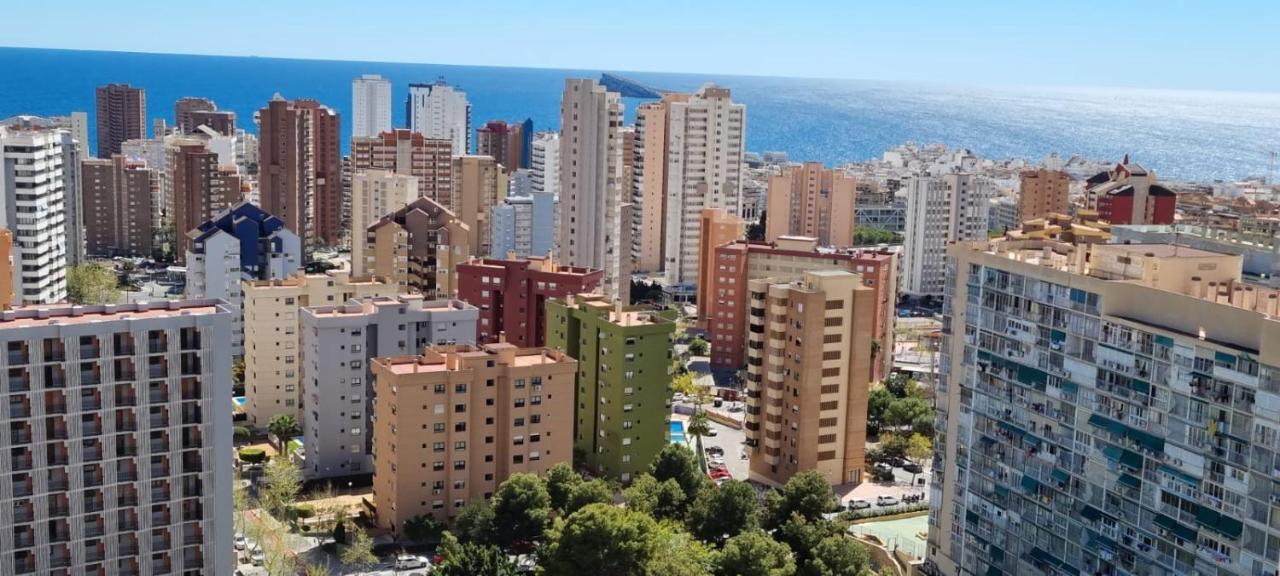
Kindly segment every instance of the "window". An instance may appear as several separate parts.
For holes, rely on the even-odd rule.
[[[513,445],[519,446],[524,444],[524,436],[520,435],[518,435],[513,438]]]
[[[517,398],[514,402],[514,406],[517,408],[521,408],[525,406],[526,402],[527,401],[523,398]]]
[[[460,422],[455,424],[454,429],[455,427],[455,432],[465,432],[466,430],[466,423],[464,422]]]
[[[466,408],[465,404],[456,404],[454,410],[455,413],[465,413],[466,409]]]
[[[455,386],[455,393],[466,393],[467,389],[467,385],[464,383],[456,383]]]
[[[540,460],[540,452],[538,451],[531,451],[529,455],[530,462],[531,461],[536,461]]]
[[[466,465],[465,460],[455,460],[453,464],[453,470],[464,470]]]
[[[523,427],[525,424],[525,418],[522,417],[518,417],[514,419],[514,426],[517,427]]]
[[[445,451],[445,442],[433,442],[433,452],[441,452]]]
[[[445,384],[442,383],[434,385],[434,394],[444,394],[446,391]]]
[[[514,388],[518,389],[522,389],[524,388],[526,384],[524,379],[516,379],[514,382]]]
[[[433,426],[433,431],[436,433],[442,433],[446,431],[446,427],[445,423],[435,423]]]
[[[541,415],[539,414],[532,414],[530,417],[530,423],[533,424],[539,424],[541,421]]]
[[[624,446],[628,446],[632,444],[632,439],[629,437],[624,437],[622,443]]]
[[[445,463],[442,461],[434,461],[433,464],[433,471],[441,471],[445,469]]]
[[[454,446],[454,450],[459,451],[466,450],[466,441],[455,441]]]
[[[541,395],[535,395],[531,397],[530,402],[533,405],[539,405],[542,403],[542,399]]]
[[[516,464],[522,464],[525,458],[521,455],[514,455],[513,458],[513,463]]]
[[[540,433],[534,433],[530,435],[530,440],[529,438],[530,443],[536,443],[540,442]]]

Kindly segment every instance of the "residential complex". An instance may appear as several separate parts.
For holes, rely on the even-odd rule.
[[[282,220],[288,228],[310,245],[336,245],[341,234],[341,177],[340,120],[337,112],[313,100],[303,99],[288,101],[277,95],[259,113],[259,191],[261,207]]]
[[[469,227],[468,243],[472,251],[472,255],[483,256],[490,254],[491,238],[491,210],[506,198],[508,189],[508,172],[490,156],[463,155],[453,157],[453,193],[451,199],[451,211]]]
[[[448,298],[456,294],[457,286],[454,270],[457,264],[469,258],[472,252],[469,242],[470,228],[450,211],[429,198],[419,198],[408,205],[382,217],[366,231],[365,273],[389,279],[403,289],[420,293],[429,298]]]
[[[213,100],[202,97],[182,97],[174,102],[174,115],[175,125],[180,134],[192,134],[200,124],[196,123],[193,114],[199,112],[210,112],[218,110],[216,104]]]
[[[490,254],[498,258],[540,256],[547,256],[554,253],[557,221],[557,202],[553,194],[542,192],[532,192],[526,195],[511,195],[491,209],[490,229]]]
[[[474,343],[477,309],[459,300],[424,301],[420,295],[402,295],[398,297],[357,298],[344,303],[301,308],[300,319],[302,374],[301,399],[305,409],[304,442],[301,457],[302,472],[311,479],[373,473],[374,359],[415,354],[432,345]]]
[[[121,144],[128,140],[146,138],[146,101],[145,90],[125,84],[109,84],[96,88],[96,133],[97,139],[96,156],[100,158],[108,158],[121,152]]]
[[[1052,214],[1070,214],[1069,196],[1071,177],[1063,171],[1040,168],[1041,169],[1024,171],[1019,175],[1018,210],[1018,224],[1028,220],[1047,217]]]
[[[949,173],[941,176],[920,176],[908,178],[904,186],[907,202],[900,290],[905,294],[916,297],[941,297],[945,283],[945,248],[948,243],[985,239],[988,233],[989,199],[992,193],[990,182],[983,178],[965,173]]]
[[[674,311],[658,311],[648,307],[624,307],[601,296],[584,295],[546,301],[547,345],[578,360],[574,449],[584,456],[584,464],[594,474],[627,482],[648,470],[650,463],[667,441],[671,394],[672,338],[675,328]]]
[[[352,81],[352,138],[362,138],[375,137],[392,130],[391,95],[391,82],[376,74],[366,74]]]
[[[541,132],[534,136],[531,146],[530,170],[532,185],[532,191],[548,193],[555,197],[559,197],[561,176],[560,163],[560,152],[561,146],[558,132]]]
[[[413,131],[431,139],[447,140],[451,143],[453,154],[458,155],[468,154],[471,149],[471,106],[464,92],[440,80],[430,84],[410,84],[406,104],[407,127]]]
[[[766,240],[772,241],[782,236],[803,236],[817,238],[820,245],[826,246],[847,247],[854,245],[854,210],[857,193],[857,180],[838,169],[825,169],[821,163],[808,162],[801,165],[788,167],[769,179],[767,198]]]
[[[750,452],[750,478],[774,486],[781,486],[797,473],[815,469],[833,485],[862,482],[864,471],[868,394],[872,376],[871,354],[875,308],[875,290],[864,285],[860,275],[841,270],[807,270],[799,279],[757,279],[749,282],[751,312],[748,336],[746,435]]]
[[[711,318],[709,311],[709,302],[714,298],[712,288],[717,272],[722,270],[715,263],[715,255],[717,248],[726,244],[744,240],[746,223],[735,214],[723,209],[708,208],[702,211],[700,222],[699,246],[698,247],[700,268],[696,283],[696,302],[699,307],[699,324],[705,328],[707,319]]]
[[[173,207],[171,215],[177,241],[175,249],[175,257],[178,262],[185,262],[185,255],[192,250],[193,238],[187,234],[200,225],[242,201],[242,180],[234,165],[221,165],[217,154],[209,150],[201,140],[193,138],[179,138],[166,142],[167,159],[166,163],[168,191]]]
[[[565,298],[575,294],[596,292],[603,277],[603,271],[573,267],[561,264],[549,257],[530,257],[526,259],[507,260],[496,258],[474,259],[457,264],[458,298],[480,308],[476,342],[484,344],[505,341],[520,347],[538,347],[546,344],[547,323],[546,318],[546,301],[551,298]]]
[[[395,296],[398,287],[373,277],[352,277],[344,272],[331,271],[323,274],[308,275],[300,273],[281,279],[248,280],[243,283],[245,409],[249,425],[265,430],[272,417],[281,414],[293,415],[298,423],[305,422],[304,397],[302,391],[304,355],[303,335],[299,330],[301,319],[300,310],[308,306],[341,305],[353,298],[382,297]]]
[[[453,183],[452,174],[452,147],[449,140],[428,138],[416,132],[404,129],[397,129],[366,138],[353,138],[351,152],[353,170],[357,173],[362,170],[376,169],[389,170],[404,175],[416,177],[418,181],[418,192],[420,196],[429,198],[446,206],[450,206]]]
[[[454,517],[469,501],[490,497],[504,480],[517,473],[543,474],[556,464],[573,462],[574,373],[578,363],[566,354],[542,348],[530,349],[503,343],[483,346],[432,346],[419,356],[381,357],[373,360],[376,422],[374,426],[374,500],[378,526],[399,531],[410,518],[427,513],[440,522]]]
[[[147,168],[144,162],[129,159],[122,155],[116,155],[108,159],[86,158],[81,163],[81,193],[87,254],[98,256],[153,257],[155,235],[152,203],[155,198],[160,179],[154,170]]]
[[[1165,225],[1173,223],[1178,196],[1166,187],[1156,183],[1155,175],[1136,163],[1130,163],[1127,154],[1123,160],[1108,171],[1099,173],[1087,180],[1085,192],[1090,208],[1096,209],[1100,220],[1117,225]]]
[[[0,126],[0,207],[3,211],[4,227],[14,233],[14,267],[20,271],[15,277],[15,291],[20,304],[49,304],[66,301],[66,268],[77,263],[82,226],[78,216],[78,153],[71,134],[65,130],[15,126]]]
[[[799,280],[808,271],[837,270],[858,274],[864,285],[875,292],[872,320],[873,357],[872,378],[879,381],[892,369],[897,288],[898,256],[894,252],[875,250],[833,250],[820,248],[815,239],[802,237],[781,237],[778,241],[769,243],[742,241],[717,246],[708,269],[707,296],[699,299],[699,315],[710,335],[711,366],[716,369],[739,370],[750,360],[744,345],[749,339],[749,282],[760,279]]]
[[[236,115],[233,111],[219,110],[194,110],[189,113],[189,122],[193,126],[192,134],[201,132],[201,128],[206,128],[221,136],[235,136],[238,132],[236,125]]]
[[[350,209],[351,268],[354,274],[359,275],[364,273],[366,262],[367,229],[385,215],[407,206],[419,197],[419,181],[416,177],[380,169],[358,170],[352,178]]]
[[[0,312],[0,345],[5,348],[4,377],[7,405],[0,493],[5,522],[0,523],[0,574],[229,574],[234,572],[232,478],[230,312],[214,300],[130,305],[29,307]]]
[[[510,173],[529,168],[532,153],[533,125],[531,118],[522,122],[510,123],[500,120],[491,121],[476,130],[477,144],[476,155],[490,156]]]
[[[667,184],[666,171],[668,159],[668,119],[670,115],[669,104],[675,101],[687,101],[688,94],[670,93],[663,95],[660,101],[643,103],[637,107],[634,134],[634,180],[632,184],[633,222],[631,256],[634,262],[634,272],[660,272],[663,266],[666,218],[666,196]]]

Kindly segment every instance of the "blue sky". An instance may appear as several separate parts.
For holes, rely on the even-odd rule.
[[[968,84],[1142,87],[1261,91],[1280,91],[1280,39],[1280,1],[1078,0],[1069,2],[900,0],[877,2],[849,0],[648,0],[625,2],[602,0],[467,1],[413,0],[225,0],[199,4],[166,0],[131,0],[110,5],[82,0],[43,2],[17,0],[5,8],[5,21],[24,25],[3,27],[0,45],[10,46],[484,65],[900,80]]]

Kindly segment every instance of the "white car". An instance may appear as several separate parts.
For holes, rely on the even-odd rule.
[[[866,509],[871,508],[872,505],[869,501],[860,499],[856,499],[849,502],[848,509],[853,510]]]
[[[687,399],[684,393],[678,392],[673,394],[672,399],[673,402],[683,402]]]
[[[250,554],[250,561],[255,566],[262,566],[265,562],[265,555],[261,547],[255,545]]]
[[[425,557],[405,554],[401,554],[396,557],[394,564],[394,570],[408,570],[420,568],[424,568],[428,566],[428,561]]]
[[[899,504],[900,500],[896,497],[888,495],[882,495],[877,497],[876,504],[883,507],[894,506]]]

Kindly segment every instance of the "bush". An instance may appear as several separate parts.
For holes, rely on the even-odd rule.
[[[293,509],[293,514],[296,519],[307,519],[315,517],[316,511],[312,505],[297,505]]]
[[[249,440],[252,436],[252,432],[249,428],[241,426],[237,426],[233,428],[233,437],[236,441],[241,442]]]
[[[239,450],[238,456],[241,461],[248,464],[261,464],[267,460],[265,449],[250,447]]]

